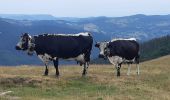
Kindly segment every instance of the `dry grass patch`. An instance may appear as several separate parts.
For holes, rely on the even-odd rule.
[[[170,61],[170,55],[162,58],[153,60],[148,62],[145,62],[140,64],[141,73],[138,77],[136,74],[136,68],[133,64],[130,76],[126,76],[127,70],[127,65],[123,65],[121,69],[121,77],[117,78],[113,65],[91,65],[88,70],[88,75],[85,77],[81,77],[82,69],[84,69],[80,66],[70,65],[72,66],[60,66],[59,71],[60,69],[61,76],[58,78],[55,77],[55,69],[50,65],[49,76],[42,76],[44,70],[44,66],[27,66],[5,67],[0,67],[0,92],[13,91],[13,92],[4,96],[0,96],[0,99],[4,100],[8,100],[13,97],[17,100],[21,99],[22,100],[77,100],[124,100],[122,99],[129,100],[169,100],[170,98],[170,74],[169,76],[170,70]]]

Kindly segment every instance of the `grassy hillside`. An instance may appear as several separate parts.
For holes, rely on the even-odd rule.
[[[115,72],[113,65],[90,65],[87,77],[81,77],[82,67],[76,66],[66,66],[60,67],[61,77],[57,79],[54,75],[55,72],[52,66],[50,68],[50,75],[46,77],[47,76],[42,76],[42,72],[44,71],[44,67],[27,66],[5,67],[0,67],[0,95],[0,99],[5,100],[11,99],[14,100],[126,100],[170,100],[170,74],[169,76],[170,70],[170,56],[166,56],[161,58],[142,63],[140,65],[141,73],[138,77],[136,74],[136,70],[135,66],[132,66],[132,71],[130,76],[126,76],[127,68],[125,64],[121,70],[121,77],[119,78],[116,77],[114,72]],[[7,91],[13,91],[5,95],[1,95],[3,93]]]

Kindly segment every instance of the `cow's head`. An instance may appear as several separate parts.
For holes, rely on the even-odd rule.
[[[109,55],[110,55],[109,43],[107,42],[97,42],[95,45],[95,47],[99,48],[100,52],[98,57],[101,58],[105,58]]]
[[[25,33],[21,35],[20,39],[15,48],[17,49],[15,50],[20,50],[27,51],[28,55],[32,55],[33,53],[32,45],[31,41],[32,37],[27,33]]]

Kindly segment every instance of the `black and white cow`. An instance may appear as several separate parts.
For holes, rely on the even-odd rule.
[[[58,64],[58,60],[60,59],[75,60],[81,65],[84,65],[84,67],[82,75],[86,75],[87,72],[86,71],[89,65],[90,57],[93,41],[93,39],[90,33],[86,32],[85,33],[71,34],[46,34],[34,36],[29,35],[28,33],[24,33],[21,37],[20,40],[16,46],[16,50],[20,50],[27,51],[28,55],[33,55],[34,51],[36,53],[39,58],[43,61],[46,67],[44,75],[48,75],[48,65],[49,61],[53,61],[56,71],[56,76],[59,76]]]
[[[134,63],[136,63],[137,69],[137,75],[139,75],[139,45],[136,40],[135,38],[132,38],[128,39],[114,39],[109,42],[97,42],[95,45],[96,48],[97,46],[100,50],[99,58],[105,58],[107,57],[109,59],[110,63],[111,63],[116,67],[117,71],[117,76],[120,76],[120,72],[121,64],[123,63],[127,63],[128,65],[128,70],[127,75],[131,74],[130,73],[131,64]]]

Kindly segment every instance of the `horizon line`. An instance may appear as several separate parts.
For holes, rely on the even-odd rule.
[[[42,14],[44,13],[38,14],[27,14],[17,13],[19,14],[15,13],[0,13],[0,15],[8,15],[21,16],[23,15],[28,16],[42,15],[47,15],[52,16],[58,18],[86,18],[99,17],[122,17],[133,16],[138,15],[151,16],[159,16],[163,15],[161,16],[166,15],[164,16],[169,15],[170,15],[170,14],[139,14],[141,13],[137,14],[128,15],[116,16],[109,16],[105,15],[97,16],[80,16],[82,17],[78,16],[80,17],[76,16],[58,16],[51,14]]]

